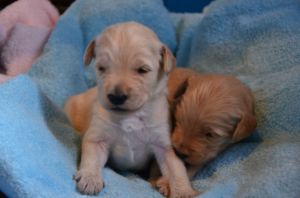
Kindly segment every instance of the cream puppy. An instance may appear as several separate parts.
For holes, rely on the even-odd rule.
[[[85,64],[89,64],[93,57],[97,76],[96,100],[92,100],[92,108],[91,119],[82,140],[82,153],[79,169],[74,177],[79,191],[84,194],[97,194],[102,190],[104,183],[102,177],[102,169],[107,162],[112,167],[119,170],[139,170],[145,167],[152,156],[154,156],[164,176],[168,180],[170,185],[171,197],[191,197],[197,194],[192,188],[189,182],[185,167],[175,154],[172,148],[170,140],[169,113],[166,89],[168,74],[175,65],[175,60],[171,53],[165,45],[161,43],[153,31],[143,25],[133,22],[115,24],[108,28],[99,36],[88,45],[84,57]],[[68,104],[65,108],[68,112]]]

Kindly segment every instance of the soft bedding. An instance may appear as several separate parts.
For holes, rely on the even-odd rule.
[[[84,67],[82,58],[84,50],[90,40],[110,24],[132,20],[145,24],[154,30],[163,42],[167,44],[177,57],[178,65],[193,68],[201,72],[214,72],[234,75],[252,88],[256,101],[256,113],[258,121],[258,127],[252,136],[228,149],[213,161],[207,164],[192,181],[193,186],[203,192],[200,196],[204,198],[233,197],[299,197],[300,193],[300,57],[300,0],[215,0],[200,14],[180,14],[168,13],[161,0],[113,0],[77,0],[59,20],[48,41],[41,56],[27,74],[21,75],[0,85],[0,190],[10,197],[87,197],[77,193],[72,176],[76,170],[80,142],[80,138],[67,120],[62,110],[65,100],[70,96],[84,91],[95,84],[92,66]],[[104,175],[105,187],[98,197],[162,197],[145,181],[130,173],[118,173],[105,167]]]

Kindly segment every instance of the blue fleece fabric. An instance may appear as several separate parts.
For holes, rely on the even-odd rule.
[[[259,127],[251,137],[229,148],[200,171],[192,182],[193,186],[202,192],[201,197],[205,198],[238,197],[281,197],[297,198],[300,194],[300,60],[300,5],[298,0],[215,0],[200,14],[171,14],[165,9],[161,0],[113,0],[77,0],[60,19],[41,55],[28,74],[22,75],[0,86],[0,190],[10,197],[87,197],[76,192],[75,183],[72,178],[77,166],[80,140],[62,112],[62,106],[69,96],[81,92],[94,85],[94,77],[92,67],[84,67],[82,58],[84,50],[89,41],[110,24],[124,21],[135,20],[148,26],[156,32],[162,41],[168,45],[176,55],[179,65],[193,68],[203,72],[213,72],[231,74],[238,77],[252,88],[256,99],[256,113]],[[97,196],[114,198],[121,197],[161,197],[148,183],[133,175],[121,175],[106,167],[104,171],[105,189]]]

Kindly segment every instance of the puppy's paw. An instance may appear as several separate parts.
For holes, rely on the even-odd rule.
[[[99,175],[92,172],[85,171],[83,170],[79,170],[73,178],[75,180],[77,184],[77,188],[80,193],[90,195],[95,195],[99,193],[102,189],[104,185],[104,183],[102,179]]]
[[[194,190],[190,187],[186,187],[188,188],[179,188],[181,189],[175,188],[176,189],[171,189],[171,193],[170,197],[173,198],[191,198],[195,197],[200,194],[199,192]]]
[[[167,179],[164,177],[162,177],[156,180],[150,180],[151,185],[157,189],[163,196],[168,197],[169,197],[170,193],[169,183]]]
[[[157,180],[156,185],[156,187],[161,194],[166,197],[169,197],[170,193],[170,189],[168,180],[164,177],[161,177],[161,178]]]

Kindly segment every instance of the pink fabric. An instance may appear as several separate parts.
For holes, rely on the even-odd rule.
[[[7,40],[4,45],[2,49],[2,61],[6,67],[7,71],[7,74],[14,76],[20,73],[24,73],[28,71],[33,62],[40,54],[44,45],[48,38],[49,34],[51,30],[50,28],[42,27],[35,27],[22,24],[16,24],[7,38]]]
[[[52,28],[55,24],[59,17],[59,14],[55,7],[53,7],[51,3],[47,0],[18,0],[10,5],[0,12],[0,25],[2,33],[2,38],[5,40],[10,31],[16,23],[21,23],[26,24],[31,26],[44,27]]]
[[[0,45],[2,54],[1,55],[2,62],[7,70],[7,77],[0,76],[0,83],[10,78],[11,77],[28,71],[35,59],[39,56],[46,41],[51,31],[59,17],[59,14],[56,8],[47,0],[18,0],[10,5],[0,12]]]
[[[10,79],[14,77],[12,76],[2,74],[0,74],[0,84],[5,82]]]

